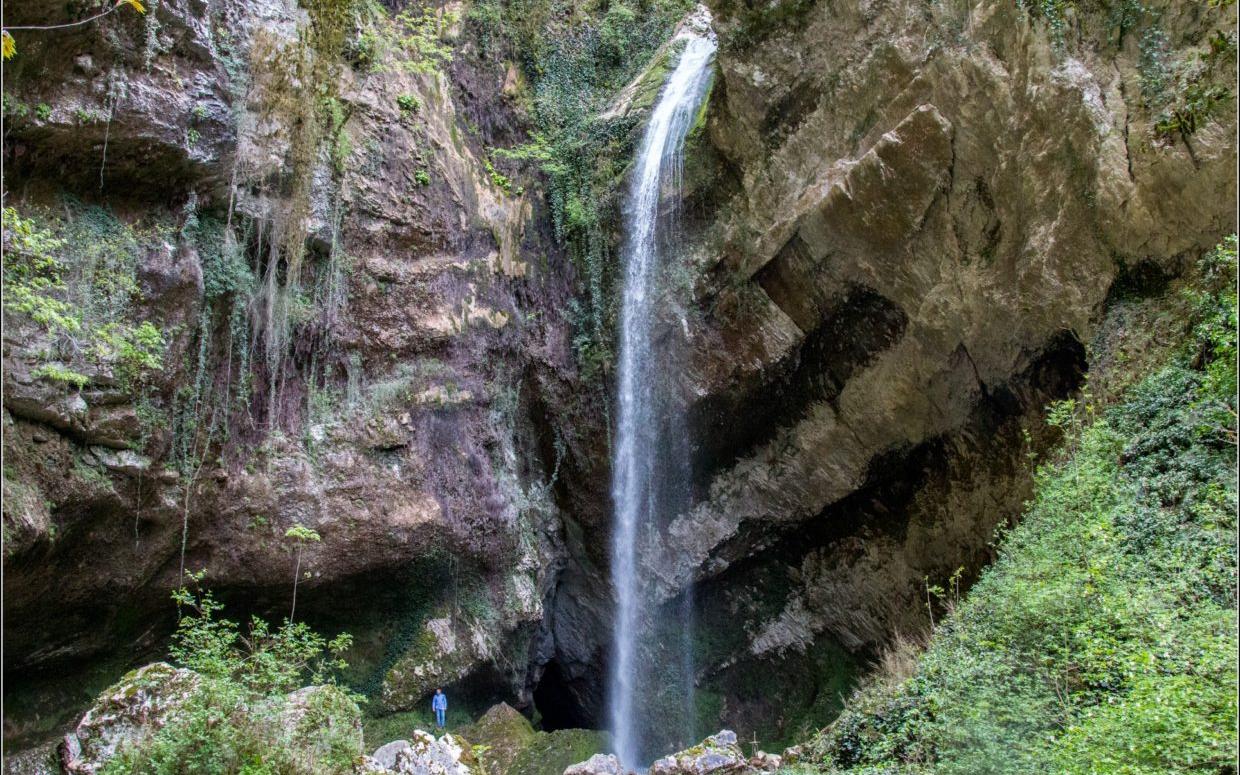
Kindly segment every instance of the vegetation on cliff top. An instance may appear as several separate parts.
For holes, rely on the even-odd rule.
[[[1236,569],[1236,244],[1234,236],[1203,261],[1205,288],[1190,294],[1198,315],[1189,344],[1113,406],[1103,411],[1088,396],[1051,407],[1051,422],[1065,431],[1062,455],[1038,469],[1036,496],[1021,524],[1000,537],[1000,556],[936,632],[919,659],[892,660],[909,668],[874,680],[854,694],[844,715],[805,746],[800,767],[836,772],[1028,773],[1032,772],[1107,773],[1223,772],[1236,757],[1237,615]]]

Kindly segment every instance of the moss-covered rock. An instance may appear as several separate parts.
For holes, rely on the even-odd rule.
[[[491,708],[475,723],[460,730],[461,736],[473,744],[488,773],[508,773],[522,750],[535,742],[538,736],[528,719],[506,703],[499,703]]]
[[[93,775],[124,746],[138,740],[166,723],[200,687],[201,679],[197,673],[159,662],[132,671],[100,695],[96,703],[83,717],[72,732],[66,735],[60,747],[61,764],[65,771],[74,775]]]
[[[534,740],[519,752],[510,768],[502,775],[560,775],[571,765],[588,759],[595,754],[610,751],[610,736],[604,731],[578,729],[565,729],[547,733],[537,733]]]

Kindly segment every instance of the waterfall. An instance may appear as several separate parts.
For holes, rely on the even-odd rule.
[[[636,158],[625,209],[625,267],[618,370],[618,416],[612,486],[615,514],[612,537],[612,577],[617,603],[608,690],[610,726],[617,755],[627,767],[637,768],[642,751],[635,718],[637,692],[651,689],[647,661],[635,659],[639,639],[650,623],[649,601],[639,577],[639,545],[645,532],[671,516],[669,490],[687,486],[687,455],[672,451],[685,442],[662,387],[670,364],[655,337],[660,270],[671,257],[666,247],[674,243],[676,218],[660,218],[660,201],[666,197],[674,210],[678,206],[684,139],[699,109],[712,74],[711,65],[716,46],[706,20],[695,25],[700,31],[685,29],[680,35],[686,39],[680,60],[664,86],[651,115]],[[682,643],[681,653],[688,655],[687,640]]]

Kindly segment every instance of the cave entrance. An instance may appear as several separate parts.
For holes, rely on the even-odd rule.
[[[582,705],[573,689],[571,681],[556,661],[551,661],[545,667],[533,693],[534,706],[541,719],[541,726],[544,731],[554,731],[562,729],[594,728],[595,719]]]

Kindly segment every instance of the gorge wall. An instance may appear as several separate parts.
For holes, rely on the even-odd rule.
[[[600,725],[612,601],[607,577],[610,371],[584,363],[579,308],[592,279],[557,232],[545,175],[492,153],[527,142],[534,131],[528,101],[539,75],[485,40],[469,7],[371,9],[341,21],[333,3],[160,1],[144,16],[120,14],[71,32],[23,35],[5,71],[5,205],[62,240],[68,276],[112,308],[80,302],[99,325],[153,323],[165,338],[164,368],[133,378],[119,362],[6,307],[4,351],[6,734],[33,742],[62,725],[126,666],[158,654],[176,616],[168,596],[185,568],[207,570],[207,583],[240,609],[281,616],[292,592],[292,525],[312,527],[322,540],[306,545],[297,610],[318,626],[355,633],[352,682],[371,696],[375,714],[418,708],[437,684],[477,708],[504,698],[555,726]],[[686,306],[668,306],[663,335],[682,339],[688,356],[678,377],[693,424],[694,507],[648,538],[644,553],[668,607],[690,591],[696,612],[699,722],[788,741],[830,718],[849,679],[894,634],[924,628],[926,587],[962,569],[966,583],[987,560],[994,527],[1016,517],[1029,490],[1028,452],[1043,448],[1042,406],[1075,390],[1123,331],[1113,314],[1118,297],[1149,295],[1235,227],[1234,6],[1171,2],[1038,11],[1012,3],[797,1],[755,7],[720,0],[712,6],[720,45],[712,94],[685,152]],[[661,49],[605,115],[628,128],[639,122],[674,50]],[[5,9],[9,24],[53,23],[60,9]],[[394,39],[384,19],[403,9],[417,16]],[[614,217],[600,226],[606,242],[619,243]]]

